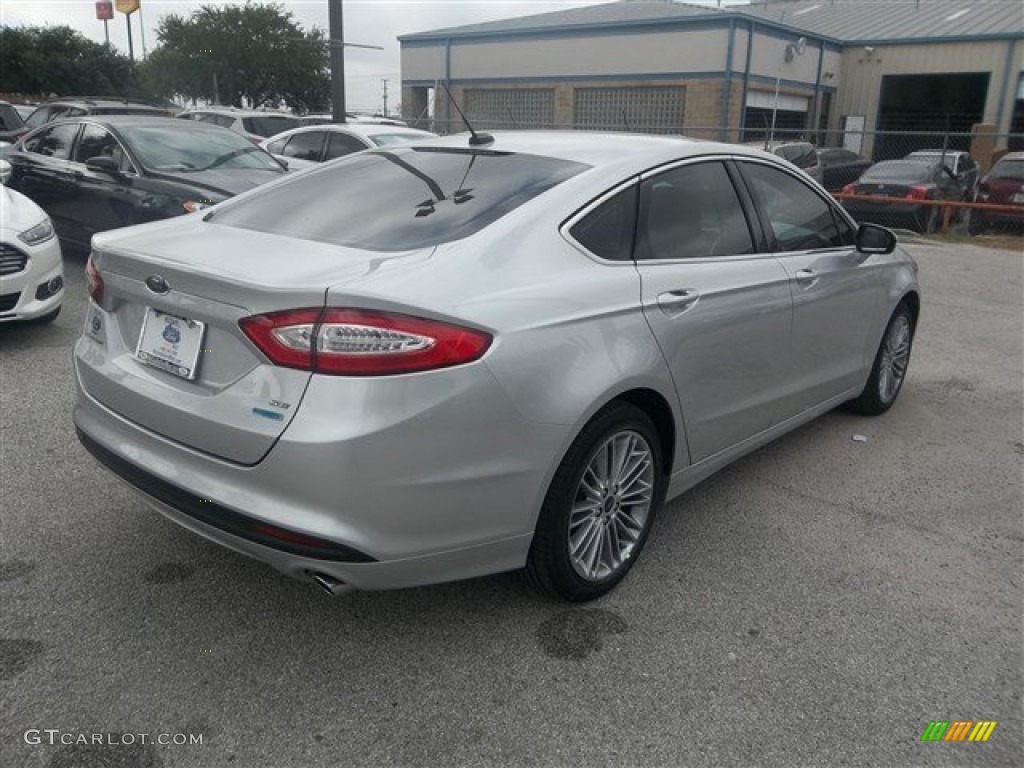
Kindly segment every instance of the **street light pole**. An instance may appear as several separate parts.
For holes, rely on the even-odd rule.
[[[345,94],[344,50],[343,17],[342,0],[328,0],[329,22],[329,50],[331,78],[332,118],[335,123],[346,123]]]

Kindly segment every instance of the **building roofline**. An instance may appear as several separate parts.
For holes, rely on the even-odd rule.
[[[764,28],[771,28],[789,33],[794,33],[842,47],[843,40],[819,34],[783,23],[762,19],[751,15],[723,10],[723,11],[684,17],[670,17],[598,22],[578,22],[555,26],[527,27],[516,29],[479,30],[469,26],[462,31],[457,27],[441,30],[401,35],[397,38],[400,43],[413,42],[441,42],[452,40],[562,36],[568,32],[610,32],[648,27],[672,28],[676,27],[711,26],[728,29],[730,21],[748,22]]]
[[[461,40],[506,38],[513,39],[559,37],[567,33],[576,34],[591,32],[613,33],[654,27],[668,29],[707,26],[726,29],[734,22],[738,28],[754,25],[758,28],[802,36],[839,48],[855,45],[900,45],[951,42],[978,42],[1024,40],[1024,31],[915,37],[846,39],[820,34],[804,28],[738,11],[709,8],[709,13],[690,16],[669,16],[658,18],[593,22],[570,22],[562,25],[527,27],[515,29],[476,29],[476,25],[401,35],[397,38],[400,43],[431,43]]]

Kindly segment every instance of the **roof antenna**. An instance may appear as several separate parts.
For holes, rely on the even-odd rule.
[[[494,137],[487,133],[477,133],[473,128],[453,97],[447,83],[442,83],[445,90],[452,105],[455,109],[471,134],[469,141],[470,146],[479,146],[493,143]]]

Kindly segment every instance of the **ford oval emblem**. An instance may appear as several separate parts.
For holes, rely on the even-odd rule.
[[[169,291],[170,287],[164,278],[158,275],[152,275],[147,277],[145,282],[147,286],[153,293],[160,294],[164,294]]]

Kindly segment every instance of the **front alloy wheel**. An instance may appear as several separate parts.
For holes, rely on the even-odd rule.
[[[913,340],[914,326],[913,316],[907,304],[903,301],[895,310],[887,326],[878,350],[866,385],[859,397],[849,403],[850,407],[855,411],[865,415],[877,415],[886,411],[895,401],[905,380],[910,358]]]

